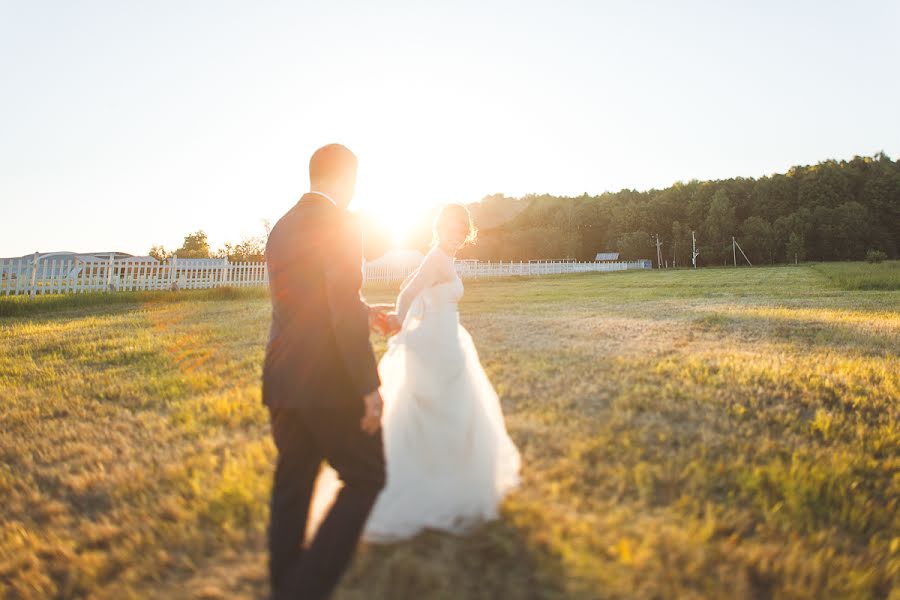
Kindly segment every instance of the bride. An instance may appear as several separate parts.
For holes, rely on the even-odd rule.
[[[518,484],[520,457],[507,433],[498,397],[481,365],[471,337],[460,324],[457,303],[463,294],[463,285],[452,264],[457,250],[475,239],[475,229],[465,206],[454,204],[443,207],[435,221],[433,245],[418,270],[406,280],[397,299],[395,323],[401,324],[379,364],[384,406],[383,430],[388,481],[377,500],[362,535],[369,542],[390,542],[411,537],[426,528],[461,533],[478,524],[496,518],[498,506],[505,494]],[[334,472],[322,474],[317,485],[314,513],[323,512],[338,487]]]

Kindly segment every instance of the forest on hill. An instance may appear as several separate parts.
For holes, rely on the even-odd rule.
[[[856,157],[848,161],[827,160],[816,165],[792,167],[787,173],[757,178],[735,178],[723,180],[678,182],[668,188],[645,191],[625,190],[593,196],[564,197],[531,194],[517,199],[498,194],[469,205],[479,229],[478,243],[462,252],[460,257],[487,260],[579,259],[592,260],[597,252],[618,251],[623,259],[656,258],[655,235],[659,235],[664,262],[688,267],[691,257],[691,231],[696,233],[700,265],[718,265],[731,260],[733,235],[755,265],[801,261],[862,260],[871,249],[896,259],[900,248],[900,164],[881,152],[870,157]],[[386,236],[372,220],[365,219],[368,257],[382,254]],[[430,239],[429,226],[423,221],[412,245],[426,247]]]

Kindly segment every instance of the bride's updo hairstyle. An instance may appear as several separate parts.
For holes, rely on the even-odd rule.
[[[477,229],[474,224],[468,210],[464,205],[458,204],[446,204],[440,211],[435,219],[433,227],[433,245],[437,245],[440,243],[442,236],[449,226],[458,225],[467,231],[463,244],[466,245],[474,244],[477,238]]]

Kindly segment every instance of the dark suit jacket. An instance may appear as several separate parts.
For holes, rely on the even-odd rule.
[[[362,244],[360,230],[353,216],[320,196],[307,194],[277,223],[270,233],[265,251],[272,304],[272,322],[263,371],[263,402],[270,407],[299,407],[309,403],[327,402],[333,396],[360,398],[379,387],[375,357],[369,340],[368,307],[361,298],[362,272]]]

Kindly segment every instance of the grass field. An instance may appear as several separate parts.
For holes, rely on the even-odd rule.
[[[900,598],[900,267],[895,263],[621,273],[468,283],[460,313],[501,396],[511,435],[523,453],[523,484],[504,504],[503,519],[466,538],[430,533],[394,547],[362,546],[337,598]],[[221,291],[95,298],[0,301],[0,511],[0,596],[7,598],[260,598],[266,593],[264,537],[273,454],[258,382],[270,311],[265,293]],[[389,301],[392,290],[383,287],[369,292],[370,301]]]

